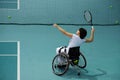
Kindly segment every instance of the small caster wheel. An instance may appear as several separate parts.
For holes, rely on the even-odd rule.
[[[80,71],[77,75],[79,76],[80,75]]]

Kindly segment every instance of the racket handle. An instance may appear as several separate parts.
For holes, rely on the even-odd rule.
[[[93,29],[95,27],[92,26],[91,28]]]

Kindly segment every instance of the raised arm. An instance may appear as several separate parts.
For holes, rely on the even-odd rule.
[[[94,32],[95,30],[93,26],[92,27],[90,37],[86,39],[86,42],[92,42],[94,39]]]
[[[72,36],[73,34],[68,32],[62,28],[58,25],[57,24],[53,24],[54,28],[55,27],[61,32],[65,35],[71,38],[72,38]]]

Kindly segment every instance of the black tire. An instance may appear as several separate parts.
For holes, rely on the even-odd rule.
[[[80,68],[85,68],[87,65],[87,61],[83,54],[81,53],[79,57],[79,63],[78,64]]]
[[[60,54],[56,55],[53,59],[52,63],[52,67],[53,73],[59,76],[60,76],[66,73],[69,67],[69,61],[68,57],[64,54]],[[61,69],[62,68],[58,68],[59,63],[57,63],[58,61],[58,57],[61,58],[59,57],[64,58],[65,62],[64,66],[65,64],[65,67]],[[63,62],[64,62],[64,61],[63,60]],[[61,64],[61,66],[62,66],[62,65]],[[58,71],[57,72],[57,70],[58,70]]]

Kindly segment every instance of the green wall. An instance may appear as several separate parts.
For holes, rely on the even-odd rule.
[[[96,24],[114,24],[120,21],[120,17],[119,15],[120,9],[119,11],[120,0],[20,0],[20,9],[18,10],[6,10],[0,9],[0,23],[5,23],[3,22],[10,23],[41,23],[45,24],[56,23],[76,24],[84,24],[86,23],[84,19],[83,14],[84,10],[90,10],[92,12],[93,16],[93,23]],[[9,15],[12,18],[8,18]]]

